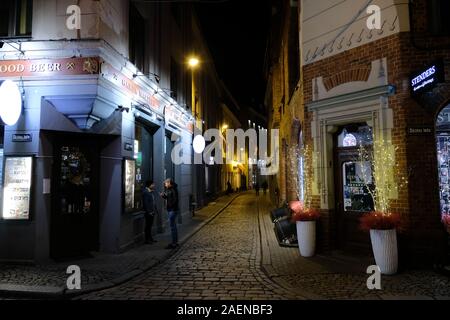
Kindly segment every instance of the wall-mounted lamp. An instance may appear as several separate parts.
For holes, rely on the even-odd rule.
[[[162,78],[158,75],[154,73],[150,73],[146,74],[133,74],[133,79],[134,79],[138,77],[143,77],[141,76],[148,77],[152,76],[156,79],[154,80],[159,84],[161,79]]]
[[[130,107],[125,107],[121,105],[120,105],[114,110],[117,111],[124,113],[122,112],[126,111],[128,114],[130,110]]]

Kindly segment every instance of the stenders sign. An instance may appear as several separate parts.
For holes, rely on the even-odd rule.
[[[431,64],[416,72],[412,74],[410,79],[411,91],[411,95],[417,95],[429,91],[433,88],[439,83],[445,82],[444,64],[442,60],[438,60]]]

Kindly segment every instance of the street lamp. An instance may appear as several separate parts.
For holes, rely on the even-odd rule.
[[[188,63],[189,67],[193,69],[194,68],[196,68],[199,64],[200,62],[198,58],[194,56],[193,56],[188,59]]]

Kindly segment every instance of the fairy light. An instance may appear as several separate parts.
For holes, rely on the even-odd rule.
[[[362,145],[359,148],[359,159],[362,175],[361,179],[373,200],[375,211],[380,212],[387,215],[391,215],[390,208],[390,202],[393,193],[398,193],[399,190],[407,186],[408,182],[407,176],[402,175],[400,165],[395,159],[395,154],[398,148],[393,146],[391,141],[386,141],[381,137],[375,137],[373,144],[373,150],[369,149]],[[374,181],[374,188],[369,178],[371,174],[368,169],[364,164],[364,162],[372,163],[372,174]]]

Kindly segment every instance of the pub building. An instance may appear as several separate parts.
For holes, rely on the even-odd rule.
[[[402,215],[403,229],[398,235],[400,267],[417,266],[441,266],[449,264],[449,229],[441,222],[443,215],[450,213],[450,117],[450,29],[447,16],[441,14],[439,5],[448,7],[445,1],[413,1],[406,5],[398,4],[394,1],[373,1],[382,8],[384,23],[380,30],[367,30],[365,18],[350,23],[334,43],[331,37],[336,29],[352,18],[345,3],[332,7],[318,7],[314,4],[302,6],[302,17],[313,17],[302,21],[302,66],[304,89],[304,115],[302,119],[302,134],[305,143],[312,147],[311,179],[313,206],[320,209],[322,214],[319,226],[318,243],[320,251],[338,251],[357,256],[372,256],[370,236],[359,229],[359,216],[374,209],[371,198],[361,180],[362,172],[371,173],[371,161],[358,162],[358,145],[363,144],[368,149],[375,148],[374,137],[382,137],[395,151],[396,175],[407,177],[408,185],[391,196],[391,211]],[[313,28],[321,20],[333,13],[329,25]]]
[[[2,126],[2,217],[0,223],[0,256],[1,260],[36,261],[54,258],[79,256],[93,250],[105,252],[120,252],[139,241],[143,231],[141,189],[146,179],[153,179],[161,191],[163,179],[172,177],[183,187],[190,182],[180,180],[181,175],[173,165],[170,156],[175,140],[186,144],[185,150],[189,150],[192,137],[192,124],[190,116],[178,106],[174,100],[161,94],[152,95],[158,88],[132,77],[138,71],[100,41],[90,43],[81,52],[82,57],[72,58],[13,60],[0,60],[0,78],[14,84],[21,95],[23,109],[17,122]],[[9,112],[10,90],[2,90],[1,109]],[[186,194],[181,193],[181,212],[188,211]],[[160,214],[156,225],[161,230],[163,223]]]

